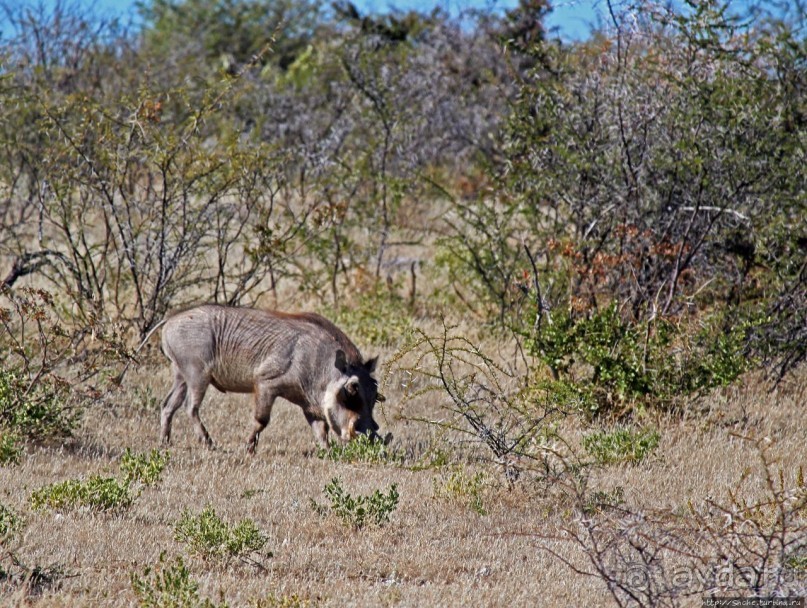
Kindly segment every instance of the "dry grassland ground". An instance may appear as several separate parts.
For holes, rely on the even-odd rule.
[[[378,418],[383,430],[395,433],[394,447],[407,453],[405,464],[343,464],[317,458],[308,426],[298,408],[280,400],[253,458],[241,448],[252,418],[248,397],[209,392],[200,412],[217,446],[208,451],[196,443],[185,412],[177,412],[169,463],[158,486],[147,488],[131,507],[115,515],[30,509],[31,491],[54,482],[96,474],[115,475],[126,447],[142,452],[158,446],[158,404],[170,384],[168,367],[157,360],[129,373],[114,406],[90,409],[75,439],[61,448],[30,447],[19,465],[0,468],[0,502],[23,516],[27,524],[14,543],[15,553],[29,565],[61,565],[66,576],[39,594],[26,597],[19,587],[0,595],[0,605],[63,606],[132,606],[138,604],[129,577],[157,564],[160,554],[183,556],[204,597],[231,605],[392,606],[603,606],[612,603],[603,581],[574,573],[545,547],[584,567],[585,555],[560,532],[577,517],[569,504],[526,476],[509,488],[496,465],[477,458],[479,451],[454,442],[452,450],[434,427],[404,417],[445,417],[437,392],[400,408],[401,389],[389,381],[383,388],[388,400]],[[755,447],[737,435],[771,438],[771,453],[790,485],[805,462],[807,379],[803,371],[772,392],[756,378],[713,394],[690,417],[653,420],[661,435],[659,448],[640,465],[609,465],[595,475],[595,489],[623,488],[628,507],[685,509],[711,498],[722,499],[739,484],[749,501],[765,492]],[[269,538],[261,569],[245,564],[217,565],[188,554],[188,548],[174,539],[174,526],[185,508],[199,513],[208,504],[229,523],[251,518]],[[333,516],[320,517],[310,506],[311,498],[324,503],[323,487],[336,476],[349,493],[365,494],[397,484],[401,499],[388,524],[355,532]],[[484,515],[477,512],[465,497],[448,498],[436,491],[457,466],[472,476],[482,471]],[[428,450],[440,447],[451,452],[447,466],[416,469],[411,465],[428,460]],[[561,426],[573,442],[589,429],[570,419]],[[693,595],[691,605],[699,606],[701,595]]]

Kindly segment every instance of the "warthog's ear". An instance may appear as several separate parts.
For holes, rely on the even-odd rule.
[[[374,357],[364,362],[364,367],[368,373],[373,373],[377,367],[378,357]]]
[[[359,383],[359,379],[355,376],[350,377],[344,386],[345,391],[350,395],[353,396],[357,395],[358,391]]]
[[[340,349],[336,351],[335,362],[335,366],[341,373],[346,373],[348,366],[345,352]]]

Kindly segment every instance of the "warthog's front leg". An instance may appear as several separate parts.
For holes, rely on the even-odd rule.
[[[304,412],[307,420],[311,428],[315,438],[319,446],[324,449],[328,449],[329,445],[328,436],[329,430],[329,426],[326,421],[307,412]]]
[[[270,421],[272,407],[276,396],[272,389],[258,385],[254,394],[254,419],[253,429],[247,440],[246,444],[247,452],[254,455],[260,434]]]

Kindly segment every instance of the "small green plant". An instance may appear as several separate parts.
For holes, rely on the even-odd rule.
[[[5,432],[0,435],[0,467],[11,465],[18,464],[21,458],[23,449],[17,434],[12,432]]]
[[[139,482],[146,486],[152,486],[159,482],[162,473],[169,461],[170,457],[169,452],[161,453],[158,449],[153,449],[147,454],[135,454],[128,447],[122,456],[120,467],[122,473],[124,473],[124,479],[126,483]]]
[[[145,386],[143,387],[134,387],[133,394],[135,403],[138,404],[143,411],[151,412],[157,409],[158,402],[158,398],[154,393],[153,389],[149,386]]]
[[[130,506],[146,486],[152,486],[156,484],[169,459],[169,454],[153,450],[148,454],[134,454],[127,448],[121,459],[120,467],[122,479],[97,475],[84,480],[70,480],[54,483],[34,491],[31,496],[32,509],[39,510],[45,508],[57,510],[70,510],[82,507],[101,512],[124,509]]]
[[[22,524],[22,520],[15,512],[1,504],[0,505],[0,543],[9,538],[21,528]]]
[[[40,510],[46,508],[57,510],[70,510],[81,507],[86,507],[94,511],[109,511],[126,508],[131,505],[133,499],[128,483],[122,482],[113,477],[105,477],[97,475],[84,480],[70,480],[54,483],[34,491],[31,496],[31,505],[34,510]]]
[[[251,557],[259,553],[269,540],[258,528],[253,520],[246,519],[233,526],[222,520],[216,513],[212,506],[208,505],[199,515],[194,515],[188,510],[183,511],[180,519],[175,526],[175,539],[188,545],[191,551],[207,560],[221,560],[228,561],[233,558],[253,564],[257,563]]]
[[[429,448],[418,460],[413,466],[409,467],[410,470],[415,471],[419,471],[433,469],[439,469],[448,465],[451,459],[449,453],[445,450],[438,447],[436,448]]]
[[[312,608],[317,604],[308,598],[301,597],[295,593],[291,595],[269,595],[258,599],[250,604],[251,608]]]
[[[342,444],[335,444],[327,448],[319,448],[317,454],[318,458],[338,462],[356,463],[358,462],[374,464],[389,463],[401,464],[403,460],[403,456],[389,449],[380,438],[373,438],[362,433],[352,441]]]
[[[583,512],[588,515],[593,515],[609,509],[613,509],[618,507],[624,503],[624,487],[618,486],[610,491],[595,491],[587,498],[582,508]]]
[[[440,500],[459,501],[463,502],[480,515],[487,515],[482,499],[482,495],[486,475],[481,472],[471,475],[461,468],[457,468],[445,477],[437,477],[433,478],[434,497]]]
[[[39,441],[54,437],[69,437],[79,421],[80,411],[68,406],[66,402],[69,392],[69,384],[54,375],[45,375],[33,381],[28,380],[20,370],[6,368],[0,370],[0,430],[27,439]]]
[[[583,442],[584,449],[598,464],[629,463],[636,463],[640,462],[657,448],[660,438],[659,432],[653,429],[646,429],[634,430],[623,427],[610,431],[600,431],[592,433],[584,437]]]
[[[807,554],[795,554],[797,555],[792,555],[785,560],[786,567],[793,571],[803,572],[807,572]]]
[[[368,496],[362,495],[352,496],[343,489],[339,478],[335,478],[324,487],[324,492],[330,501],[330,505],[321,505],[311,498],[311,505],[315,512],[323,516],[330,512],[336,515],[347,525],[360,530],[369,523],[380,526],[388,522],[391,514],[397,507],[399,498],[396,484],[392,484],[385,495],[378,489]]]
[[[192,578],[189,570],[179,555],[171,562],[167,562],[164,551],[160,555],[158,564],[156,568],[146,567],[141,575],[131,572],[130,579],[132,588],[138,600],[138,605],[142,608],[226,608],[227,604],[222,600],[221,604],[215,604],[207,598],[202,599],[199,595],[199,584]]]

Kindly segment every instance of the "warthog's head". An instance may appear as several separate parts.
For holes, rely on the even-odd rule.
[[[349,363],[343,351],[338,350],[335,365],[342,374],[332,406],[326,409],[329,422],[335,433],[344,441],[349,441],[359,433],[366,434],[373,438],[378,438],[379,427],[373,417],[373,408],[377,402],[382,402],[386,399],[379,393],[376,379],[372,375],[377,365],[377,358],[372,358],[358,365]],[[392,438],[388,436],[384,441],[388,441]]]

